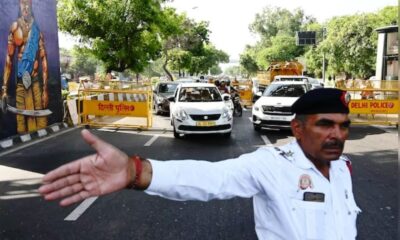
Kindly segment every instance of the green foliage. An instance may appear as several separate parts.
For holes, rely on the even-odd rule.
[[[242,69],[246,74],[248,76],[255,74],[259,69],[259,68],[256,62],[250,54],[251,53],[245,53],[241,55],[240,56],[240,67],[239,71]]]
[[[210,74],[213,75],[218,75],[224,72],[222,70],[219,66],[214,66],[210,68]]]
[[[249,46],[246,51],[248,54],[242,54],[242,57],[246,57],[246,60],[241,61],[243,69],[247,69],[249,67],[242,64],[248,63],[248,58],[251,57],[258,67],[266,69],[272,61],[289,61],[301,56],[304,52],[304,47],[295,46],[295,35],[296,31],[305,30],[308,28],[315,28],[316,19],[305,15],[303,10],[298,8],[291,12],[289,10],[276,7],[266,7],[262,13],[256,15],[255,20],[250,26],[250,30],[260,36],[260,41],[254,46]]]
[[[240,66],[231,66],[227,68],[226,68],[224,72],[224,74],[231,76],[237,76],[241,75],[241,70]]]
[[[72,35],[81,37],[81,40],[89,44],[92,52],[97,58],[104,62],[107,72],[113,70],[121,72],[126,69],[130,69],[136,72],[142,71],[149,61],[158,57],[161,49],[161,45],[158,39],[158,27],[161,21],[161,10],[160,1],[145,0],[58,0],[58,12],[59,26],[62,31],[66,31]]]
[[[347,77],[352,77],[367,78],[374,75],[375,71],[377,43],[377,33],[375,29],[396,23],[397,19],[397,7],[388,6],[376,13],[359,14],[332,18],[326,25],[327,35],[325,39],[319,44],[317,48],[308,50],[306,54],[308,72],[311,72],[318,76],[321,75],[323,52],[326,56],[327,74],[332,75],[344,74]]]
[[[72,58],[72,62],[69,69],[70,73],[74,75],[75,76],[94,75],[96,72],[97,66],[101,64],[93,55],[89,49],[85,48],[76,47],[76,46],[72,49],[71,54]]]

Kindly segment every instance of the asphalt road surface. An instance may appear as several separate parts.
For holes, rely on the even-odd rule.
[[[67,130],[32,143],[20,146],[8,152],[0,153],[0,239],[160,239],[164,240],[187,239],[257,239],[254,228],[252,200],[236,198],[231,200],[204,202],[177,202],[147,195],[142,192],[127,190],[85,201],[66,208],[59,207],[56,202],[46,202],[39,197],[36,190],[39,186],[40,176],[60,165],[94,152],[80,137],[80,128]],[[358,218],[359,239],[386,240],[398,239],[397,228],[399,223],[398,212],[398,131],[393,128],[354,126],[351,131],[351,135],[346,145],[345,152],[353,161],[353,182],[356,201],[363,211]],[[162,160],[173,159],[201,159],[214,162],[223,159],[233,158],[241,154],[253,151],[259,146],[284,144],[292,139],[290,131],[281,131],[265,130],[255,133],[249,119],[251,113],[245,112],[243,116],[235,118],[233,134],[229,140],[215,135],[185,137],[181,139],[174,139],[171,132],[159,131],[141,132],[120,130],[116,131],[91,130],[97,135],[114,144],[129,154],[138,154],[145,157]]]

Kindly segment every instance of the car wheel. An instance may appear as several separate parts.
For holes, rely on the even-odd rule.
[[[261,127],[259,125],[253,124],[254,128],[254,130],[258,132],[261,131]]]

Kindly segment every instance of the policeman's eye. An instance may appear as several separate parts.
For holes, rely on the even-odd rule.
[[[316,126],[325,127],[330,127],[334,125],[334,122],[330,120],[324,119],[320,119],[322,120],[318,120],[315,124]]]
[[[349,129],[351,124],[351,121],[347,121],[341,124],[340,125],[341,128],[344,129]]]

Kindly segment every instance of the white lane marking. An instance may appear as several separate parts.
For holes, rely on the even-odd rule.
[[[160,136],[158,135],[154,135],[149,141],[144,144],[144,146],[151,146],[151,144]]]
[[[250,122],[254,122],[252,120],[252,117],[249,117]]]
[[[0,153],[0,157],[20,150],[38,143],[49,140],[50,139],[68,132],[75,130],[77,128],[71,128],[69,129],[63,130],[63,131],[52,134],[47,137],[45,137],[41,139],[36,140],[32,140],[32,142],[28,143],[26,143],[23,145],[22,146],[13,148],[9,150],[3,151],[5,152]]]
[[[261,137],[264,142],[266,146],[273,146],[273,144],[271,144],[270,140],[266,137],[268,136],[262,135],[261,136]]]
[[[74,221],[78,219],[90,206],[90,205],[94,203],[94,201],[99,197],[91,197],[85,200],[76,208],[63,220],[66,221]]]

